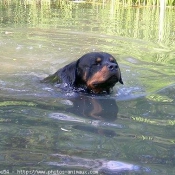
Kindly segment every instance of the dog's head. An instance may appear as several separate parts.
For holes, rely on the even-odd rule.
[[[54,83],[65,84],[69,87],[72,87],[76,89],[78,88],[82,89],[83,88],[88,91],[95,93],[101,93],[105,92],[109,93],[111,88],[118,82],[123,83],[121,76],[120,68],[119,68],[118,64],[113,56],[107,53],[103,52],[92,52],[84,55],[76,61],[73,62],[58,70],[55,74],[51,75],[43,80],[42,82],[50,82]]]
[[[79,59],[76,66],[76,75],[77,73],[76,80],[76,84],[79,84],[84,83],[88,90],[92,91],[94,93],[100,93],[105,92],[103,91],[109,92],[112,87],[118,82],[123,83],[119,66],[114,57],[111,55],[107,53],[103,52],[92,52],[87,54],[86,54]]]

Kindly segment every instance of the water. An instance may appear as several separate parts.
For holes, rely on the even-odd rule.
[[[163,21],[159,17],[159,8],[126,8],[118,7],[113,4],[100,4],[70,3],[59,5],[55,3],[38,5],[34,4],[26,5],[16,3],[8,5],[0,4],[0,61],[0,134],[1,138],[0,147],[0,172],[7,174],[24,174],[28,173],[47,174],[79,174],[83,173],[104,174],[161,174],[168,175],[175,174],[175,141],[174,137],[175,111],[174,105],[175,95],[175,71],[174,67],[175,45],[174,39],[175,27],[174,10],[167,9]],[[63,66],[77,59],[86,53],[93,51],[103,51],[111,53],[117,60],[121,69],[124,85],[116,85],[112,94],[104,96],[93,96],[85,94],[77,94],[73,92],[63,92],[55,86],[40,83],[41,79],[53,73]]]

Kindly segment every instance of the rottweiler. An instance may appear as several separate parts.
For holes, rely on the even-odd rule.
[[[73,62],[60,69],[55,73],[45,78],[42,82],[50,83],[50,82],[64,85],[64,88],[72,88],[77,91],[84,91],[88,93],[92,93],[99,94],[106,92],[106,93],[110,93],[110,91],[114,86],[117,82],[123,83],[119,66],[115,59],[111,54],[104,52],[91,52],[84,55],[76,61]]]

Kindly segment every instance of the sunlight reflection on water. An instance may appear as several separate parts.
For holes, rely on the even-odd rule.
[[[113,174],[132,172],[136,172],[140,173],[146,171],[144,172],[149,172],[149,170],[148,168],[144,168],[137,165],[131,164],[125,162],[119,161],[110,161],[98,159],[92,160],[78,157],[72,156],[63,155],[59,154],[52,154],[51,156],[56,159],[56,158],[61,160],[58,162],[47,162],[48,165],[57,166],[59,167],[62,166],[68,167],[73,169],[78,167],[77,172],[79,168],[84,168],[85,171],[93,169],[94,173],[96,171],[100,173],[104,173]]]

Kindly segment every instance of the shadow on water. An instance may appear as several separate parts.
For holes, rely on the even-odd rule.
[[[1,145],[5,152],[1,154],[2,160],[2,167],[6,167],[10,171],[16,172],[20,171],[18,167],[24,166],[25,169],[30,167],[35,168],[39,172],[39,167],[46,166],[46,165],[54,171],[59,170],[65,172],[71,171],[75,174],[79,174],[81,170],[88,173],[91,169],[94,173],[117,174],[125,174],[133,172],[142,173],[150,170],[139,165],[123,162],[125,161],[108,160],[104,159],[102,154],[107,154],[105,150],[101,152],[101,149],[110,142],[114,146],[115,142],[109,139],[113,138],[114,140],[123,136],[120,130],[124,129],[126,126],[117,122],[118,106],[114,97],[110,96],[100,96],[61,92],[58,91],[57,96],[50,98],[50,96],[35,96],[35,98],[26,96],[20,96],[15,93],[10,98],[1,96],[1,100],[0,104],[1,108],[1,122],[4,123],[4,127],[9,124],[11,125],[10,131],[14,131],[2,137],[3,142]],[[3,130],[2,134],[9,131],[7,129]],[[108,154],[113,154],[108,147]],[[39,152],[40,149],[47,149],[47,150]],[[99,152],[102,156],[98,156]],[[128,137],[135,137],[134,135]],[[95,147],[98,145],[99,148]]]
[[[37,87],[44,88],[43,94],[36,93],[27,95],[26,91],[23,95],[12,92],[10,98],[2,95],[0,104],[1,108],[1,129],[2,136],[1,148],[5,151],[1,154],[2,162],[2,166],[14,171],[23,166],[27,169],[30,167],[40,169],[45,165],[54,170],[71,171],[75,170],[79,171],[84,170],[107,174],[148,174],[162,171],[156,166],[152,166],[152,164],[164,165],[167,161],[169,165],[174,165],[174,159],[170,149],[174,144],[172,137],[175,133],[172,130],[173,124],[174,110],[173,106],[175,97],[174,92],[174,85],[168,87],[147,96],[137,96],[130,100],[116,100],[116,93],[105,96],[99,96],[78,94],[71,92],[63,92],[51,86],[40,84],[38,78],[33,78],[39,84],[33,83]],[[162,133],[163,127],[168,132]],[[31,81],[30,88],[33,87]],[[167,115],[171,115],[168,120]]]

